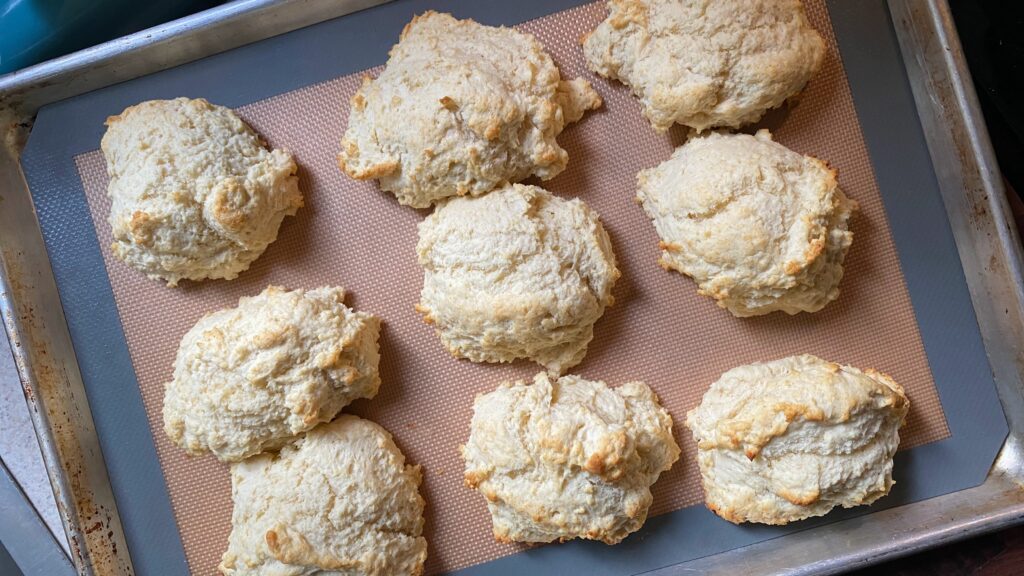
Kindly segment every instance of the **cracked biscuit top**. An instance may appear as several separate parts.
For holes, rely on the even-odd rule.
[[[602,382],[567,375],[554,380],[546,373],[539,373],[531,384],[521,381],[504,383],[492,392],[476,397],[469,439],[463,449],[466,485],[479,491],[487,500],[497,541],[544,542],[582,538],[616,544],[643,525],[652,501],[650,486],[677,461],[680,451],[672,435],[672,419],[646,384],[632,381],[613,389]]]
[[[356,179],[377,179],[382,190],[394,193],[400,203],[421,209],[451,195],[481,195],[503,184],[535,176],[547,180],[565,169],[569,156],[555,140],[568,123],[579,120],[585,111],[601,106],[601,99],[586,80],[564,81],[552,60],[535,37],[506,27],[491,27],[432,11],[415,18],[406,26],[383,71],[374,79],[367,77],[352,99],[347,128],[337,160],[343,172]]]
[[[589,68],[602,76],[619,80],[629,86],[640,100],[644,114],[656,130],[664,132],[676,122],[700,131],[714,127],[737,127],[758,121],[766,110],[777,107],[798,93],[821,66],[825,53],[825,42],[810,25],[800,0],[609,0],[609,17],[584,38],[583,47]]]
[[[332,287],[289,291],[273,285],[257,296],[241,298],[237,307],[207,314],[183,337],[175,360],[173,380],[166,384],[163,408],[164,429],[172,441],[193,455],[211,452],[221,460],[236,461],[266,450],[275,449],[318,424],[330,420],[354,399],[375,397],[380,384],[378,344],[379,320],[370,314],[353,311],[343,304],[344,290]]]
[[[114,241],[111,248],[114,256],[153,279],[159,279],[174,287],[180,280],[233,279],[250,266],[276,238],[283,217],[293,215],[302,204],[293,156],[281,150],[268,150],[262,139],[231,110],[200,99],[178,98],[143,102],[107,119],[107,129],[101,144],[110,180],[108,189],[111,205],[109,220]]]
[[[513,184],[480,197],[453,198],[443,202],[419,226],[418,256],[425,275],[418,310],[434,328],[451,355],[477,362],[507,362],[525,357],[558,374],[582,361],[593,335],[594,324],[613,301],[611,290],[619,274],[609,238],[596,214],[580,199],[564,200],[536,186]]]
[[[838,506],[846,508],[869,504],[888,493],[892,485],[893,458],[899,443],[899,430],[910,408],[903,390],[890,376],[869,369],[864,371],[805,355],[733,368],[712,384],[699,406],[687,414],[686,423],[695,438],[707,507],[733,523],[748,522],[782,524],[824,514]]]
[[[638,173],[638,199],[656,227],[662,250],[660,265],[693,277],[701,294],[712,297],[736,316],[756,316],[780,310],[790,314],[817,311],[838,297],[845,256],[854,238],[847,225],[856,203],[848,199],[837,185],[836,174],[825,162],[793,151],[773,141],[768,130],[760,130],[756,135],[711,133],[690,139],[659,166]]]
[[[317,574],[347,576],[421,576],[427,553],[427,541],[422,535],[424,524],[424,501],[418,490],[422,478],[419,466],[408,465],[390,433],[375,423],[350,415],[342,415],[332,422],[318,426],[303,437],[283,447],[279,454],[261,454],[231,466],[233,511],[232,532],[218,569],[227,576],[297,576]]]

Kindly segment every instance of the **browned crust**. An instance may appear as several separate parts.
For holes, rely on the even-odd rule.
[[[641,26],[647,26],[648,20],[648,11],[645,3],[638,0],[612,0],[613,7],[612,12],[606,21],[615,29],[620,29],[625,27],[632,23],[635,23]]]

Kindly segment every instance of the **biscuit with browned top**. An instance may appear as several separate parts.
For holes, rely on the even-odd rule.
[[[480,197],[453,198],[440,204],[420,225],[417,252],[425,275],[418,309],[435,328],[445,347],[455,356],[478,362],[508,362],[521,357],[531,359],[557,374],[581,362],[593,335],[594,324],[613,301],[611,290],[619,274],[609,238],[595,213],[579,199],[564,200],[538,187],[513,184]]]
[[[476,397],[470,435],[463,449],[466,485],[479,491],[486,499],[497,541],[544,542],[582,538],[616,544],[643,525],[652,502],[651,485],[678,459],[680,451],[672,435],[672,419],[649,387],[642,382],[630,382],[613,389],[602,382],[567,375],[554,380],[545,373],[538,374],[531,385],[522,381],[504,383],[492,392]]]
[[[303,205],[294,161],[288,152],[267,149],[261,138],[231,110],[200,99],[181,98],[141,102],[108,119],[101,145],[110,179],[108,193],[111,200],[110,224],[114,241],[111,248],[113,255],[153,279],[159,279],[174,287],[180,280],[232,279],[251,265],[276,238],[282,221]]]
[[[661,265],[692,277],[697,282],[700,293],[711,297],[736,316],[754,316],[781,310],[790,314],[817,311],[838,297],[844,259],[854,237],[847,224],[856,203],[848,199],[837,185],[836,174],[822,161],[793,151],[773,141],[767,129],[753,135],[712,133],[690,139],[659,166],[638,173],[638,197],[661,238]]]
[[[327,424],[322,424],[276,454],[263,454],[232,465],[232,532],[218,569],[227,576],[272,576],[326,574],[350,576],[421,576],[427,553],[427,542],[422,535],[424,502],[418,491],[421,480],[420,467],[409,465],[387,431],[373,422],[350,415],[344,415]]]
[[[836,507],[850,507],[869,504],[887,494],[894,483],[892,478],[893,458],[899,443],[899,432],[910,406],[902,388],[890,377],[879,372],[839,365],[810,355],[804,355],[738,367],[724,373],[709,389],[699,406],[688,413],[686,422],[696,442],[707,507],[733,523],[752,522],[777,525],[825,514]]]
[[[422,208],[453,195],[481,195],[507,182],[516,182],[532,175],[547,180],[565,169],[569,154],[555,140],[568,123],[579,120],[585,111],[601,106],[601,99],[586,80],[563,81],[558,69],[535,37],[506,27],[492,27],[430,11],[407,24],[385,67],[376,79],[367,78],[351,100],[348,125],[337,160],[344,173],[356,179],[377,179],[382,190],[394,193],[401,204]]]
[[[588,66],[599,75],[619,80],[628,85],[640,100],[644,114],[658,131],[665,131],[676,122],[700,131],[714,127],[737,127],[757,121],[769,109],[777,107],[796,95],[821,66],[825,53],[825,42],[810,25],[800,0],[609,0],[609,16],[584,39],[583,46]]]
[[[343,304],[344,290],[332,287],[289,291],[272,286],[255,297],[241,298],[237,307],[205,315],[182,339],[175,363],[173,380],[166,384],[163,409],[164,430],[173,442],[192,454],[211,452],[222,461],[237,461],[265,450],[275,449],[319,423],[331,420],[341,409],[355,399],[375,397],[380,384],[378,344],[379,320],[370,314],[353,311]]]

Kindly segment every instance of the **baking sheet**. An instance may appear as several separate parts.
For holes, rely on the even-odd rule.
[[[269,283],[309,287],[327,283],[341,284],[352,292],[349,303],[384,317],[381,394],[373,401],[357,403],[354,410],[390,428],[410,460],[424,465],[432,571],[460,568],[520,550],[491,542],[483,500],[461,486],[461,468],[456,449],[465,436],[473,396],[507,377],[527,377],[538,370],[533,365],[481,366],[452,360],[410,307],[417,301],[420,274],[415,262],[415,225],[424,213],[404,208],[370,184],[351,182],[336,169],[334,157],[345,123],[348,96],[356,89],[358,73],[241,107],[239,112],[273,144],[295,152],[308,205],[283,226],[278,242],[238,281],[191,284],[175,292],[109,260],[102,158],[95,152],[80,153],[75,161],[83,179],[123,327],[170,490],[185,549],[193,572],[209,573],[224,547],[230,514],[230,490],[225,467],[210,459],[187,459],[162,436],[159,417],[163,381],[168,380],[178,338],[204,312],[234,304],[238,296],[256,293]],[[694,293],[692,282],[655,266],[657,237],[642,211],[632,203],[635,171],[661,162],[682,139],[680,132],[658,137],[646,124],[624,87],[594,79],[607,105],[559,138],[570,154],[569,170],[544,186],[563,195],[579,195],[602,215],[625,273],[615,291],[617,303],[598,324],[589,356],[575,372],[614,383],[640,378],[652,385],[675,416],[684,459],[655,486],[655,514],[700,502],[699,487],[681,417],[719,373],[736,364],[806,351],[832,359],[889,371],[908,388],[914,407],[904,435],[904,448],[946,438],[948,434],[882,204],[822,3],[808,4],[813,24],[830,39],[830,57],[795,109],[772,115],[767,121],[783,144],[828,159],[839,171],[841,185],[863,208],[852,224],[856,236],[840,300],[816,315],[737,320]],[[575,40],[604,16],[597,3],[524,24],[558,59],[565,77],[585,74]],[[779,532],[753,530],[744,536],[759,539]],[[423,5],[405,6],[405,20]]]
[[[104,161],[98,150],[76,157],[154,434],[192,571],[207,572],[216,567],[230,528],[230,485],[226,467],[212,458],[189,458],[162,434],[162,383],[170,379],[177,341],[202,314],[235,304],[239,296],[255,294],[268,284],[310,288],[325,284],[343,285],[353,293],[353,304],[384,318],[382,393],[352,410],[389,428],[410,459],[424,467],[424,493],[430,504],[428,537],[432,548],[427,572],[458,569],[511,553],[519,548],[493,542],[483,499],[462,486],[458,446],[465,438],[474,395],[508,378],[527,378],[539,369],[526,361],[508,368],[454,361],[414,312],[422,275],[415,258],[416,224],[423,214],[403,207],[371,184],[342,176],[334,160],[345,125],[349,99],[361,83],[361,72],[242,107],[238,112],[275,147],[291,150],[300,166],[306,208],[284,225],[277,241],[249,272],[232,282],[191,283],[174,291],[111,259]],[[861,135],[823,5],[808,5],[813,24],[830,40],[830,57],[795,109],[772,118],[778,140],[794,149],[830,160],[840,174],[840,186],[863,207],[853,225],[856,241],[848,261],[842,299],[820,314],[736,319],[695,294],[692,282],[657,267],[657,236],[632,198],[636,172],[666,159],[682,132],[660,137],[650,129],[625,87],[602,81],[598,89],[606,99],[606,109],[567,131],[562,140],[572,159],[569,170],[545,186],[565,196],[580,196],[597,210],[613,239],[624,277],[614,292],[618,304],[599,322],[587,359],[575,372],[615,383],[641,378],[654,388],[677,422],[677,439],[685,451],[681,462],[656,485],[654,515],[699,503],[702,499],[692,443],[680,427],[685,414],[719,373],[734,365],[804,352],[889,372],[906,387],[914,409],[902,437],[906,448],[948,436]],[[535,20],[521,27],[537,36],[558,61],[566,78],[586,73],[577,39],[604,18],[603,2]]]

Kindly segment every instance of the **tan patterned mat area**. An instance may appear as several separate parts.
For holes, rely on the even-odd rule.
[[[350,409],[390,429],[410,461],[423,465],[431,573],[456,569],[517,552],[520,548],[493,542],[483,498],[463,486],[458,446],[466,439],[474,396],[509,378],[528,378],[539,370],[535,364],[479,365],[452,359],[413,309],[423,279],[415,256],[416,225],[426,213],[403,207],[373,184],[350,181],[336,167],[335,156],[347,121],[348,101],[363,73],[303,88],[243,107],[238,111],[274,147],[289,149],[297,159],[306,206],[282,225],[278,241],[238,280],[189,283],[172,290],[111,259],[104,161],[98,150],[76,157],[192,573],[213,574],[230,531],[230,482],[227,466],[210,457],[190,458],[165,439],[161,418],[163,383],[170,379],[178,341],[199,317],[277,283],[290,288],[341,285],[349,291],[348,304],[383,317],[381,389],[376,399],[358,402]],[[907,390],[914,406],[903,434],[905,449],[949,436],[823,1],[806,1],[812,23],[828,39],[829,53],[824,67],[792,110],[774,112],[761,124],[772,128],[778,142],[829,161],[838,170],[840,186],[862,207],[851,223],[855,235],[839,300],[817,314],[737,319],[696,293],[694,282],[658,267],[658,237],[641,209],[634,202],[636,172],[662,162],[684,138],[681,129],[659,136],[647,124],[625,86],[601,80],[586,71],[577,40],[605,16],[603,1],[522,24],[521,29],[534,33],[559,62],[564,77],[588,76],[605,99],[605,107],[564,131],[559,140],[571,155],[568,170],[543,186],[565,197],[579,196],[600,214],[613,242],[623,275],[614,291],[616,303],[597,324],[588,356],[574,373],[615,384],[640,378],[652,386],[674,417],[683,459],[655,485],[654,515],[697,504],[702,500],[692,441],[681,422],[718,374],[736,365],[804,352],[892,374]]]

